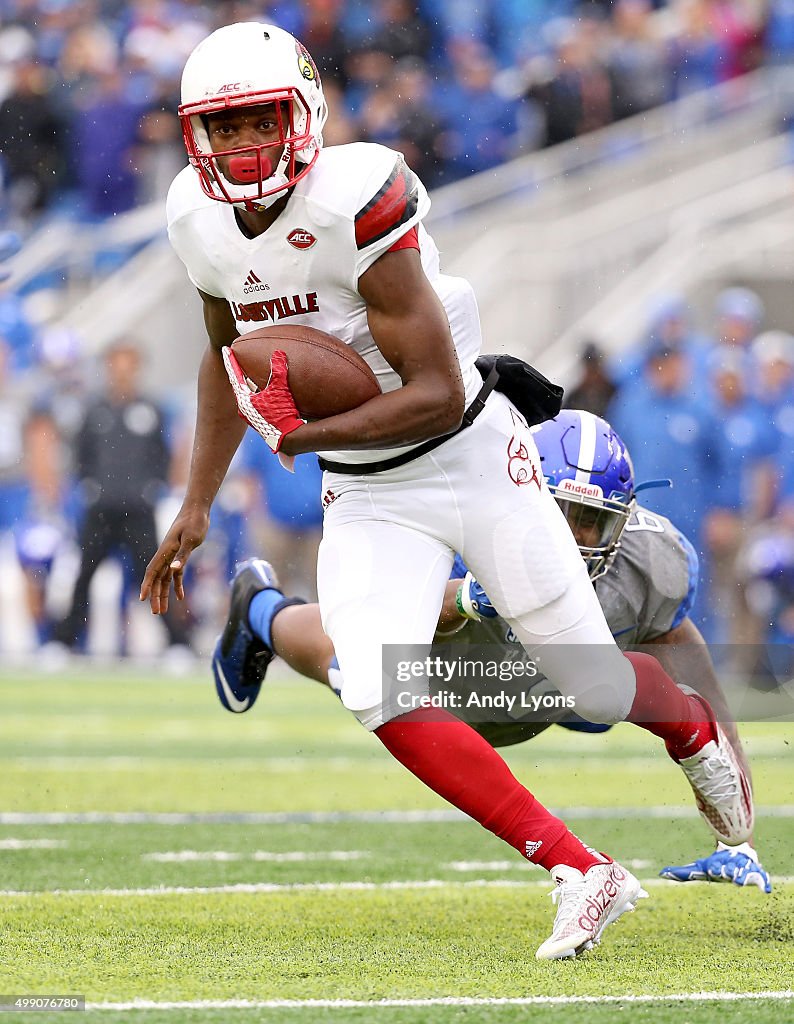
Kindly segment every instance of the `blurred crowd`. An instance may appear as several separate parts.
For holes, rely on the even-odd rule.
[[[238,0],[213,4],[195,0],[0,0],[0,116],[2,201],[7,215],[25,223],[47,211],[100,219],[163,195],[171,178],[184,161],[176,115],[181,68],[194,45],[220,23],[268,18],[304,40],[320,67],[331,111],[325,138],[330,144],[365,139],[399,148],[430,188],[494,166],[514,155],[566,140],[688,93],[724,82],[760,65],[788,60],[794,48],[794,7],[789,0],[542,0],[502,0],[492,4],[469,0]]]
[[[721,290],[705,323],[699,325],[683,294],[656,295],[649,308],[645,333],[630,350],[610,362],[596,343],[589,343],[582,351],[580,380],[566,402],[606,417],[623,437],[633,457],[637,482],[669,478],[673,486],[649,489],[640,495],[641,504],[670,518],[694,543],[700,559],[700,592],[694,617],[721,662],[740,673],[754,672],[771,683],[782,672],[791,674],[794,639],[794,336],[766,322],[764,304],[756,291],[738,286]]]
[[[314,577],[321,522],[319,466],[313,456],[298,457],[295,475],[288,477],[273,458],[264,458],[261,439],[251,430],[237,454],[214,508],[208,540],[190,562],[186,583],[189,599],[173,603],[163,620],[150,620],[161,636],[147,639],[129,633],[142,577],[162,532],[180,503],[187,474],[195,406],[190,396],[176,392],[167,404],[147,394],[141,383],[146,358],[136,343],[122,338],[105,350],[98,373],[95,359],[81,359],[73,337],[48,335],[49,347],[36,371],[12,372],[12,350],[0,336],[0,576],[6,589],[0,600],[8,605],[12,562],[18,571],[14,598],[22,607],[4,608],[0,654],[39,648],[58,665],[71,653],[138,654],[165,649],[175,666],[187,664],[194,653],[207,651],[225,617],[227,586],[236,562],[257,551],[269,554],[288,593],[315,598]],[[98,637],[91,620],[110,622],[116,636]],[[94,585],[98,570],[112,564],[117,571]],[[7,635],[10,622],[16,630],[30,624],[29,636]]]

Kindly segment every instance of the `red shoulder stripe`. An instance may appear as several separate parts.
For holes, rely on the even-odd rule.
[[[375,196],[355,215],[355,233],[357,249],[362,249],[383,237],[409,221],[416,213],[418,206],[418,181],[401,156],[396,162],[390,176]]]

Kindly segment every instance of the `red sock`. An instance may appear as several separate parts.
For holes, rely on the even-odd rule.
[[[717,738],[716,730],[708,712],[708,705],[704,698],[695,697],[685,694],[673,681],[655,658],[647,654],[630,652],[625,654],[634,667],[636,678],[636,695],[627,719],[663,739],[670,754],[677,759],[688,757],[700,751],[706,743]]]
[[[564,822],[552,815],[516,779],[501,756],[472,728],[443,709],[419,709],[400,716],[379,727],[375,733],[391,754],[431,789],[519,851],[526,858],[549,869],[559,864],[566,864],[582,871],[606,859],[587,849],[567,828]]]

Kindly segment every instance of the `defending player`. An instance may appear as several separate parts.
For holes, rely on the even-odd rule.
[[[682,682],[690,680],[720,713],[735,752],[750,777],[744,754],[704,641],[689,616],[697,585],[697,555],[688,540],[666,519],[637,505],[633,471],[628,450],[609,424],[585,411],[566,410],[533,430],[546,480],[566,515],[611,630],[621,649],[650,644],[672,676]],[[229,621],[212,657],[217,694],[226,709],[240,713],[253,706],[271,658],[277,653],[295,670],[340,692],[341,678],[331,642],[322,630],[318,606],[283,597],[267,562],[253,558],[239,567],[233,583]],[[438,626],[437,639],[500,651],[499,659],[524,657],[507,624],[496,612],[483,590],[458,557],[454,564]],[[690,864],[664,868],[661,876],[677,880],[720,880],[772,890],[769,878],[750,842],[731,847],[720,841],[715,852]],[[526,699],[523,715],[518,701],[509,721],[470,722],[495,748],[529,740],[555,722],[574,730],[605,731],[609,726],[592,726],[561,710],[540,716]],[[548,693],[548,682],[538,677],[526,693]],[[585,447],[585,437],[596,438],[596,444]]]
[[[537,453],[525,420],[503,393],[487,394],[474,364],[481,347],[479,320],[471,286],[439,273],[437,250],[421,223],[430,206],[426,191],[398,153],[372,143],[321,148],[326,106],[317,69],[303,45],[275,26],[246,22],[217,30],[194,49],[183,71],[180,116],[191,166],[176,177],[168,196],[169,237],[202,296],[209,341],[199,372],[198,416],[190,474],[183,506],[145,573],[141,594],[157,615],[167,609],[171,584],[182,598],[185,562],[207,532],[210,508],[243,432],[238,409],[282,458],[317,451],[325,461],[325,485],[336,497],[326,510],[318,566],[318,591],[324,629],[332,639],[343,674],[342,701],[400,762],[432,789],[552,874],[560,889],[553,935],[537,950],[540,958],[571,956],[589,947],[643,892],[628,870],[586,847],[516,780],[503,760],[481,736],[451,714],[406,713],[384,699],[381,658],[384,644],[431,644],[455,550],[460,551],[532,659],[542,655],[549,679],[593,722],[631,721],[658,735],[689,776],[720,778],[725,785],[700,792],[729,842],[747,839],[752,828],[748,791],[738,784],[742,773],[707,701],[681,691],[651,656],[621,653],[614,643],[564,517],[543,483]],[[309,423],[300,419],[288,386],[286,358],[273,358],[271,381],[263,391],[252,393],[229,347],[236,336],[276,316],[332,333],[359,352],[377,374],[384,393],[349,413]],[[267,292],[267,300],[251,300],[248,281]],[[575,650],[588,644],[586,673]]]

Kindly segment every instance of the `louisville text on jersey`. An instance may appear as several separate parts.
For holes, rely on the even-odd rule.
[[[241,303],[231,302],[232,311],[236,322],[258,322],[269,321],[276,322],[290,317],[302,315],[319,311],[316,291],[302,295],[283,296],[250,303]]]
[[[355,215],[355,234],[357,249],[362,249],[389,234],[412,219],[417,212],[419,193],[417,178],[400,157],[396,162],[390,176],[374,197]]]

